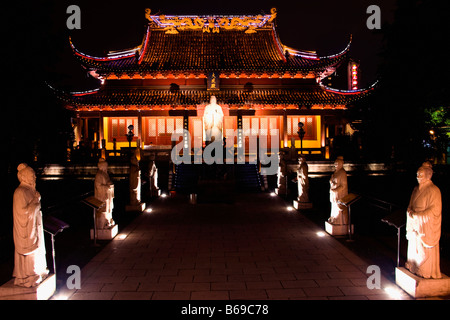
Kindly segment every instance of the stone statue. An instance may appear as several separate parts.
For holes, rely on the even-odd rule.
[[[442,202],[440,189],[431,181],[433,172],[430,162],[426,162],[417,170],[417,178],[418,184],[413,190],[407,210],[406,236],[408,240],[407,261],[404,266],[413,273],[424,278],[441,278],[440,266],[439,243],[441,232]]]
[[[138,154],[139,150],[137,149],[136,149],[133,156],[132,155],[131,161],[129,178],[130,188],[130,205],[134,206],[135,205],[140,205],[141,203],[141,178],[140,174],[141,172],[139,166]]]
[[[330,181],[330,191],[331,213],[330,217],[327,221],[331,224],[340,225],[344,225],[348,224],[348,211],[346,207],[337,202],[348,194],[347,173],[343,167],[344,163],[343,157],[338,157],[334,163],[335,167],[335,171],[332,175]]]
[[[287,173],[286,156],[284,152],[279,152],[278,155],[278,160],[279,164],[277,174],[277,194],[287,194],[287,185],[286,187],[287,181]]]
[[[13,277],[15,277],[14,284],[18,286],[28,287],[32,287],[36,286],[43,281],[48,274],[46,259],[43,224],[40,201],[41,199],[40,193],[36,190],[36,178],[34,170],[26,164],[23,163],[18,166],[18,179],[20,184],[15,191],[13,197],[13,235],[15,247],[15,251]]]
[[[150,195],[153,196],[158,196],[159,191],[158,182],[158,170],[156,166],[154,154],[152,159],[152,156],[151,159],[149,163],[149,179]]]
[[[305,157],[301,154],[298,160],[299,166],[297,173],[298,195],[297,201],[300,203],[308,203],[309,201],[309,188],[308,167]]]
[[[111,180],[107,171],[108,165],[105,159],[101,158],[98,163],[98,171],[96,175],[94,183],[95,187],[95,197],[101,201],[106,202],[104,206],[97,210],[96,221],[96,225],[98,229],[105,229],[115,225],[115,223],[112,217],[112,212],[114,205],[113,201],[114,197],[114,185]]]
[[[222,138],[223,120],[224,115],[221,106],[217,105],[216,101],[216,97],[213,95],[210,100],[210,104],[205,107],[203,118],[204,131],[205,137],[204,141],[209,141],[211,142],[218,141],[222,142]]]

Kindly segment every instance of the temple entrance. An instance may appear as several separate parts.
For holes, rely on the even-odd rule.
[[[168,117],[154,116],[152,117],[145,117],[143,123],[144,121],[144,144],[147,145],[161,146],[162,145],[171,146],[172,142],[171,141],[172,134],[176,133],[183,134],[183,117]]]
[[[276,136],[279,141],[282,131],[280,130],[281,126],[280,124],[282,120],[282,116],[242,116],[242,127],[245,139],[245,153],[254,153],[255,148],[259,148],[256,145],[257,138],[259,138],[259,145],[264,147],[264,140],[266,148],[270,150],[272,145],[272,135]]]

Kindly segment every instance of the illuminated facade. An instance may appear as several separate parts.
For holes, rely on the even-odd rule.
[[[96,90],[60,94],[68,109],[74,111],[76,143],[94,144],[108,154],[113,150],[129,146],[126,136],[130,124],[134,125],[134,137],[130,146],[144,149],[172,147],[171,137],[173,133],[189,130],[191,142],[195,139],[203,139],[193,132],[201,132],[203,111],[211,96],[215,96],[224,113],[223,130],[225,138],[227,129],[242,129],[247,143],[251,136],[278,130],[279,147],[290,147],[292,142],[300,149],[300,141],[297,133],[299,121],[304,123],[305,135],[303,141],[304,152],[325,158],[328,141],[340,127],[344,129],[347,123],[343,114],[352,102],[368,94],[374,88],[345,90],[332,89],[321,84],[322,79],[330,76],[345,59],[350,47],[350,42],[341,52],[329,56],[319,57],[316,52],[295,50],[281,43],[275,26],[276,10],[272,9],[270,14],[250,16],[182,16],[152,15],[150,9],[146,9],[145,14],[148,24],[142,43],[129,50],[109,52],[105,57],[96,57],[80,52],[71,41],[74,55],[92,76],[101,80],[101,86]]]

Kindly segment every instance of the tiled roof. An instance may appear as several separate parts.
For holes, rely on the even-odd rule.
[[[335,55],[324,57],[319,57],[314,53],[298,51],[282,45],[279,40],[274,28],[266,28],[259,30],[255,33],[247,33],[235,30],[222,30],[218,33],[208,33],[196,30],[187,30],[181,31],[176,34],[168,34],[162,29],[148,27],[147,32],[141,45],[132,50],[114,53],[104,57],[95,57],[89,56],[77,50],[71,41],[72,47],[76,56],[82,64],[91,69],[96,69],[98,74],[105,75],[112,73],[138,73],[143,74],[156,71],[197,71],[229,70],[234,71],[274,71],[321,72],[335,66],[342,61],[349,48],[349,44],[342,52]]]
[[[300,89],[256,89],[249,91],[235,89],[215,91],[199,90],[179,90],[171,92],[170,90],[128,89],[123,89],[111,91],[107,90],[97,90],[81,93],[76,93],[60,95],[68,104],[77,107],[83,106],[100,107],[110,107],[113,109],[118,106],[150,106],[160,105],[187,106],[195,106],[207,103],[212,95],[216,96],[218,103],[232,105],[250,105],[254,104],[275,105],[296,105],[309,107],[313,105],[346,105],[368,94],[372,88],[364,90],[343,91],[339,91],[320,86],[310,90]]]

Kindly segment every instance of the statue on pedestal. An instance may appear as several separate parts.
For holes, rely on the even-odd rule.
[[[158,181],[158,169],[157,169],[154,157],[153,156],[153,160],[152,157],[149,163],[149,179],[150,195],[153,196],[158,196],[159,192]]]
[[[139,166],[138,154],[139,150],[137,149],[136,149],[131,159],[129,179],[130,187],[130,205],[134,206],[136,205],[140,205],[141,203],[141,178],[140,174],[141,172]]]
[[[15,277],[14,284],[18,286],[29,287],[35,287],[45,279],[49,272],[47,268],[42,215],[40,202],[41,198],[40,194],[36,189],[36,178],[34,170],[26,164],[23,163],[18,166],[18,179],[20,184],[15,191],[13,197],[13,235],[15,247],[13,277]]]
[[[297,201],[300,203],[309,203],[309,185],[308,170],[308,166],[306,162],[305,156],[301,155],[300,156],[298,160],[299,166],[297,173],[298,195]]]
[[[338,225],[348,225],[348,211],[346,207],[337,202],[348,194],[347,173],[343,167],[344,163],[343,157],[338,157],[334,163],[335,167],[335,171],[332,175],[330,181],[330,191],[331,213],[330,217],[327,221],[331,224]]]
[[[442,206],[441,193],[439,189],[431,180],[433,172],[430,162],[426,162],[417,170],[417,178],[418,184],[413,190],[407,210],[406,236],[408,241],[407,261],[404,266],[410,271],[420,277],[437,279],[442,277],[440,270],[440,264],[439,243],[441,232]]]
[[[210,100],[210,104],[206,106],[204,110],[203,121],[205,134],[204,141],[211,142],[217,141],[222,143],[222,139],[223,119],[224,115],[221,106],[216,104],[216,100],[217,101],[215,96],[211,96]]]
[[[279,164],[277,174],[277,194],[287,194],[287,185],[286,187],[287,179],[287,168],[286,161],[284,152],[279,152],[278,155],[278,160]]]
[[[96,227],[99,229],[106,229],[115,225],[115,223],[112,217],[112,212],[114,205],[113,201],[114,197],[114,185],[109,176],[108,171],[107,173],[108,164],[105,159],[101,158],[98,163],[98,171],[96,175],[94,183],[95,187],[95,197],[101,201],[106,202],[104,206],[97,210],[96,215]]]

